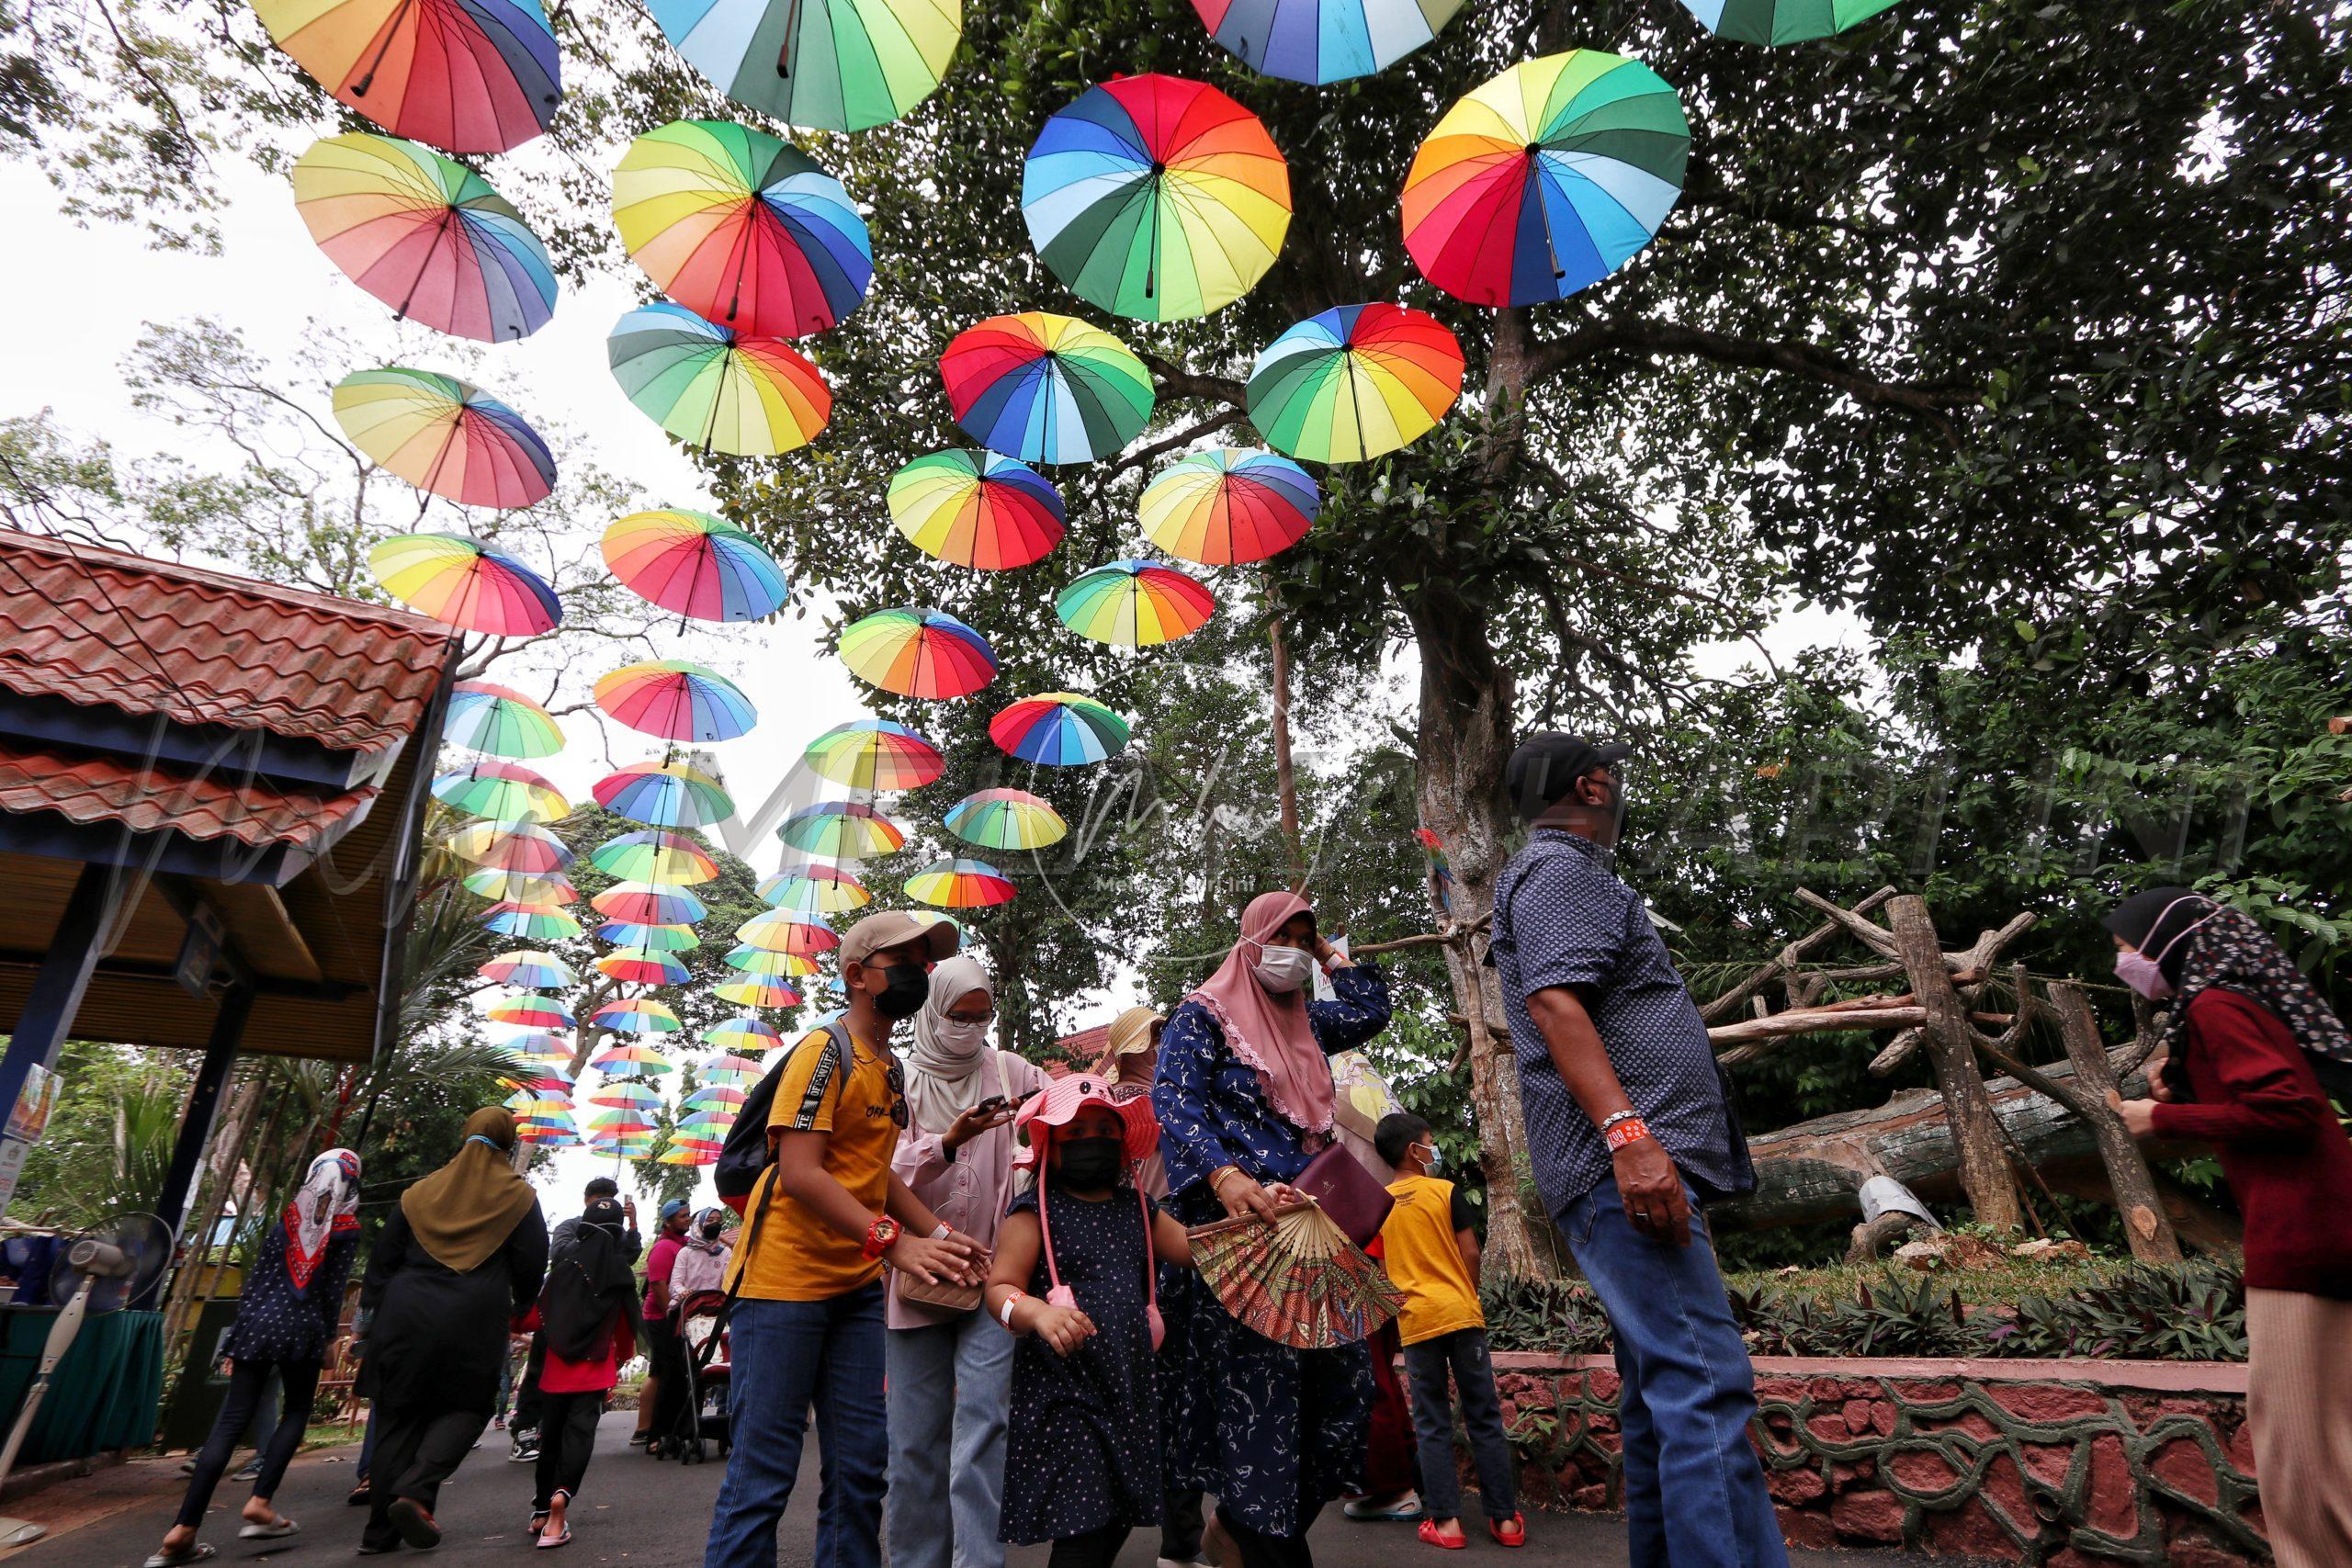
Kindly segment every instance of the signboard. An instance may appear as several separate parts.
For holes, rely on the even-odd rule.
[[[217,914],[208,906],[198,902],[193,908],[175,966],[174,980],[189,996],[202,998],[218,965],[225,940],[225,931]]]
[[[28,1144],[37,1142],[41,1135],[53,1108],[58,1089],[58,1078],[51,1069],[39,1064],[29,1064],[28,1074],[17,1102],[11,1109],[4,1131],[6,1137]]]

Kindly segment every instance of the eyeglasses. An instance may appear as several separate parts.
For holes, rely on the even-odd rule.
[[[905,1097],[906,1081],[903,1066],[894,1059],[886,1073],[886,1086],[892,1098],[890,1114],[894,1126],[903,1131],[910,1126],[910,1115]]]

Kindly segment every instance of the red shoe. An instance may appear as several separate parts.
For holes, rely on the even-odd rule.
[[[1451,1540],[1442,1534],[1441,1521],[1425,1518],[1418,1527],[1419,1538],[1426,1543],[1444,1550],[1454,1551],[1463,1550],[1467,1546],[1466,1535],[1462,1531],[1458,1519],[1445,1522],[1452,1524],[1455,1532]]]
[[[1509,1520],[1498,1523],[1490,1519],[1488,1523],[1489,1531],[1495,1540],[1506,1548],[1521,1548],[1527,1543],[1523,1514],[1516,1513]]]

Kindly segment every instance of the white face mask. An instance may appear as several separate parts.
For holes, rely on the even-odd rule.
[[[944,1051],[958,1057],[967,1057],[978,1054],[985,1044],[989,1026],[989,1021],[959,1021],[951,1017],[941,1021],[932,1031],[933,1037]]]
[[[1425,1174],[1435,1175],[1441,1168],[1441,1157],[1439,1152],[1433,1144],[1423,1145],[1418,1150]]]
[[[1269,992],[1279,995],[1296,991],[1306,984],[1315,966],[1314,955],[1302,949],[1267,946],[1262,949],[1261,957],[1253,965],[1253,973],[1260,983]]]

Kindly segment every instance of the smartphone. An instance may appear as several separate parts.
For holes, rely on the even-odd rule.
[[[998,1095],[984,1099],[974,1109],[976,1113],[986,1116],[993,1116],[1012,1108],[1014,1102],[1008,1097]]]

